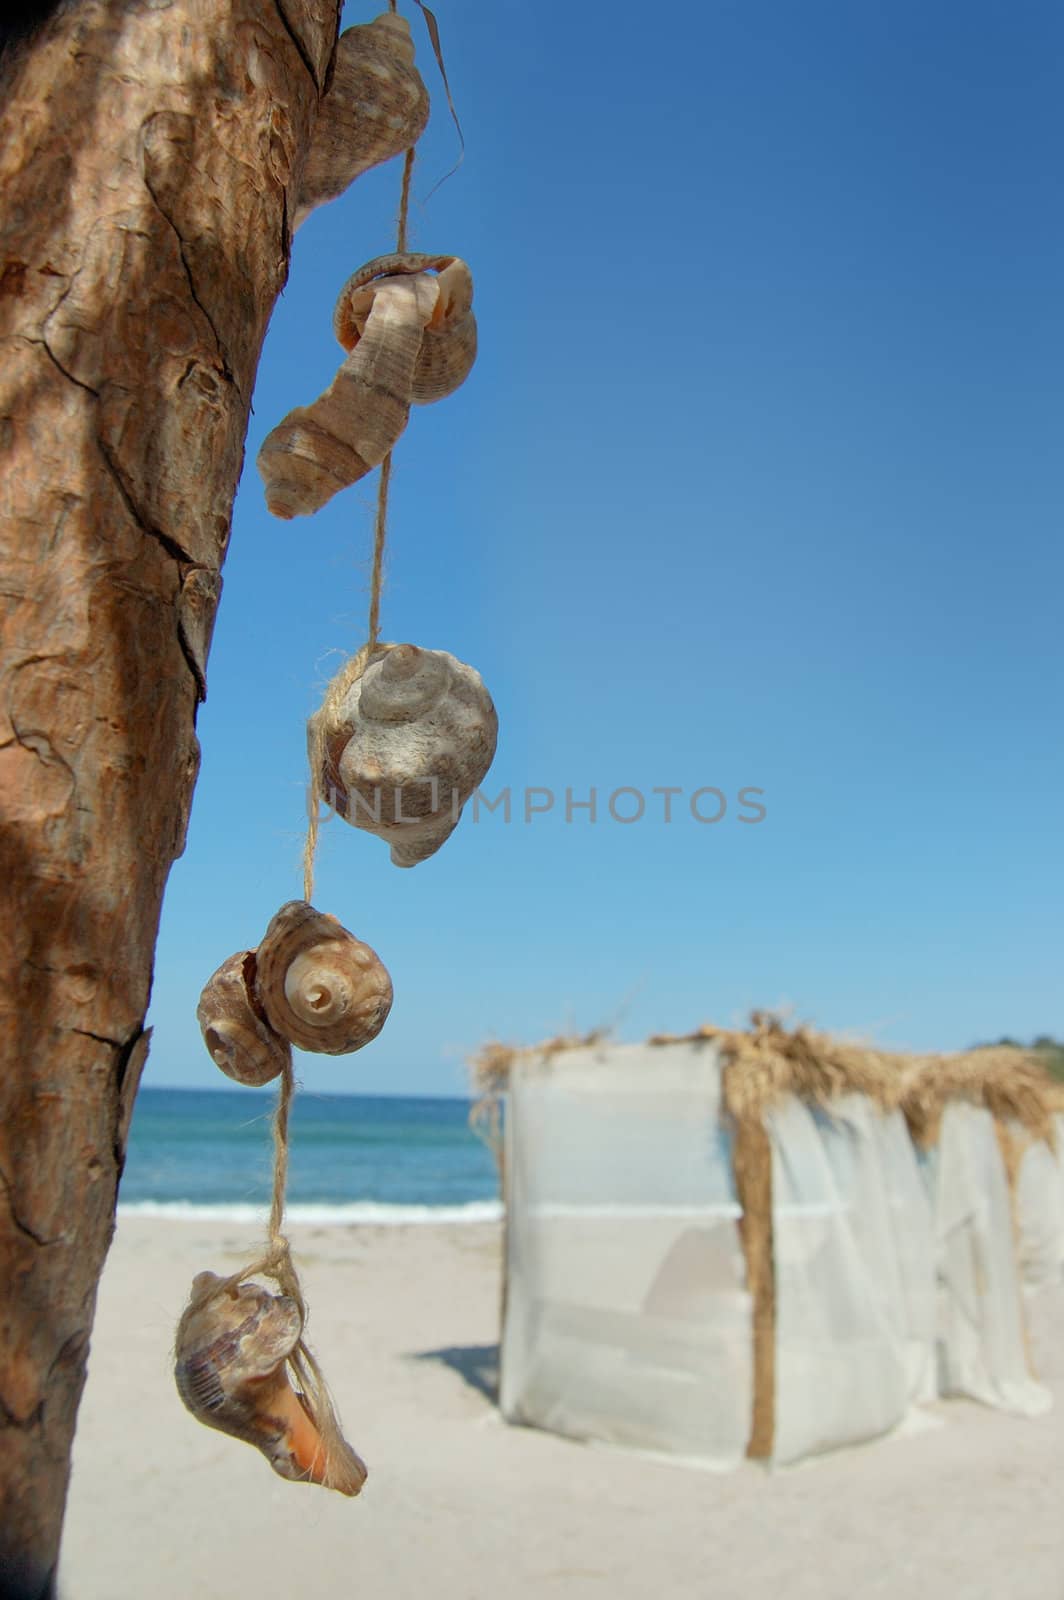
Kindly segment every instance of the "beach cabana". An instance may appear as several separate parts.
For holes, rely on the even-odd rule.
[[[685,1456],[719,1467],[734,1466],[747,1454],[783,1463],[886,1433],[928,1389],[934,1331],[930,1214],[911,1145],[897,1111],[896,1070],[882,1059],[758,1017],[749,1033],[712,1030],[631,1045],[565,1040],[523,1052],[491,1047],[481,1056],[482,1122],[499,1127],[499,1102],[506,1095],[500,1149],[506,1207],[506,1257],[500,1398],[504,1416],[567,1434]]]
[[[1059,1258],[1060,1235],[1049,1205],[1054,1167],[1055,1130],[1044,1073],[1024,1052],[1003,1046],[954,1057],[932,1057],[916,1063],[909,1073],[903,1104],[913,1137],[921,1152],[934,1214],[938,1284],[939,1381],[942,1394],[965,1395],[1019,1414],[1036,1415],[1051,1407],[1051,1395],[1036,1379],[1022,1282],[1051,1277]]]

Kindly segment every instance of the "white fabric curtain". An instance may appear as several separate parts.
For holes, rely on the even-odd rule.
[[[903,1348],[910,1402],[924,1403],[936,1398],[936,1334],[935,1257],[931,1206],[905,1120],[900,1111],[885,1113],[863,1095],[850,1094],[833,1103],[830,1114],[815,1112],[835,1180],[848,1207],[848,1217],[868,1281],[869,1290]]]
[[[1020,1268],[1024,1285],[1033,1290],[1051,1286],[1060,1281],[1064,1262],[1064,1172],[1056,1155],[1044,1141],[1039,1140],[1028,1145],[1021,1159],[1017,1180],[1016,1210],[1018,1223]],[[1022,1127],[1015,1125],[1013,1135],[1022,1141],[1028,1137]]]
[[[1034,1142],[1024,1152],[1018,1172],[1016,1202],[1020,1270],[1023,1286],[1025,1323],[1033,1374],[1043,1380],[1064,1378],[1064,1167],[1061,1163],[1060,1139],[1056,1153],[1043,1141]],[[1025,1137],[1022,1128],[1015,1129],[1017,1136]]]
[[[729,1143],[719,1119],[720,1061],[712,1044],[610,1046],[519,1062],[512,1073],[506,1127],[508,1285],[501,1363],[501,1403],[504,1416],[571,1435],[686,1456],[717,1467],[734,1467],[744,1457],[752,1409],[751,1311],[738,1232]]]
[[[932,1166],[938,1258],[940,1383],[943,1394],[962,1394],[1020,1414],[1036,1415],[1050,1408],[1051,1395],[1031,1377],[1027,1359],[1020,1280],[1007,1178],[990,1113],[981,1108],[953,1102],[943,1114],[936,1159]]]
[[[851,1102],[845,1119],[818,1118],[798,1100],[787,1096],[767,1117],[772,1142],[776,1281],[776,1423],[773,1459],[782,1464],[882,1435],[903,1421],[913,1386],[901,1300],[900,1271],[892,1246],[889,1214],[877,1152],[865,1118]]]

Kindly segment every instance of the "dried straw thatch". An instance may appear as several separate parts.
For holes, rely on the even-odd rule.
[[[1030,1140],[1043,1140],[1056,1149],[1056,1133],[1053,1117],[1054,1085],[1036,1055],[1013,1046],[993,1046],[959,1054],[915,1059],[906,1075],[906,1085],[901,1104],[915,1142],[925,1149],[937,1142],[944,1108],[950,1101],[961,1100],[987,1109],[1000,1127],[1019,1123]]]
[[[472,1083],[479,1093],[504,1091],[515,1060],[536,1057],[550,1057],[572,1049],[594,1046],[607,1036],[607,1029],[596,1029],[582,1035],[559,1035],[532,1046],[513,1046],[494,1040],[486,1042],[469,1061]]]
[[[826,1108],[843,1094],[862,1093],[886,1111],[897,1108],[903,1091],[905,1057],[835,1039],[800,1026],[788,1030],[781,1019],[768,1012],[753,1012],[749,1031],[721,1029],[707,1023],[689,1035],[656,1034],[648,1042],[652,1045],[703,1041],[715,1043],[725,1063],[724,1103],[735,1120],[761,1119],[786,1093]]]

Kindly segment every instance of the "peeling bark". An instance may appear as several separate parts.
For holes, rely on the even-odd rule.
[[[129,1123],[149,1040],[144,1026],[162,893],[171,863],[182,850],[199,755],[195,729],[257,362],[270,312],[288,273],[289,205],[336,42],[339,0],[80,0],[0,59],[0,887],[0,1596],[52,1594],[77,1407],[82,1389],[98,1279],[109,1242]]]

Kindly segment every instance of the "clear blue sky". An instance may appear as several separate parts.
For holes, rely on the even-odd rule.
[[[1062,1033],[1062,529],[1064,14],[1055,2],[710,0],[696,6],[438,3],[447,61],[468,143],[465,165],[413,217],[413,248],[464,255],[474,270],[482,354],[463,390],[414,416],[396,454],[383,636],[450,650],[480,669],[501,714],[500,748],[485,789],[553,787],[559,810],[529,824],[468,816],[440,855],[409,873],[391,867],[385,845],[334,820],[324,828],[316,901],[376,947],[393,973],[396,1003],[381,1038],[352,1058],[300,1058],[305,1085],[320,1092],[460,1093],[463,1055],[490,1034],[519,1042],[612,1020],[627,1039],[774,1006],[896,1046],[950,1049],[987,1036]],[[200,728],[204,757],[186,854],[171,875],[157,962],[149,1084],[221,1085],[193,1019],[200,986],[223,956],[256,941],[277,904],[301,894],[305,721],[340,656],[363,641],[375,477],[293,524],[270,519],[253,462],[260,439],[291,406],[317,396],[337,366],[330,307],[347,274],[392,246],[399,163],[373,172],[304,225],[264,351]],[[434,108],[414,184],[422,197],[455,158],[455,137],[419,17],[412,21]],[[685,798],[702,785],[722,789],[730,809],[716,826],[693,821]],[[629,826],[610,821],[604,802],[621,785],[646,794],[647,816]],[[765,821],[741,825],[735,797],[744,785],[764,790]],[[598,789],[600,820],[564,820],[565,787],[581,798]],[[656,785],[684,788],[668,826]]]

